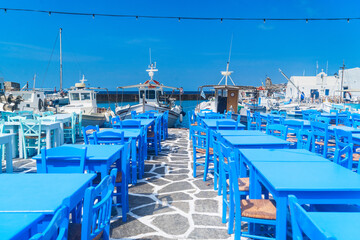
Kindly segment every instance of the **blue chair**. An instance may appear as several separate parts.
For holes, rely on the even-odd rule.
[[[41,125],[41,121],[37,120],[30,120],[28,119],[24,121],[20,120],[20,129],[23,140],[23,149],[25,160],[28,156],[29,155],[33,155],[35,150],[37,154],[40,154],[41,147],[46,145],[45,141],[46,137],[42,132]],[[28,152],[29,149],[29,154]]]
[[[358,164],[359,162],[360,154],[355,150],[360,147],[359,146],[353,144],[352,135],[352,133],[348,131],[345,131],[341,129],[334,129],[335,133],[335,138],[336,148],[340,150],[346,147],[351,143],[352,145],[352,162]]]
[[[89,187],[85,192],[83,212],[83,217],[81,229],[81,239],[84,240],[93,239],[97,237],[105,239],[110,239],[110,224],[112,203],[112,199],[115,183],[117,173],[117,169],[112,169],[110,175],[106,176],[96,187]]]
[[[153,150],[154,150],[155,156],[157,156],[159,151],[161,151],[161,126],[160,117],[159,117],[155,119],[155,123],[153,128],[152,131],[148,131],[147,136],[148,149]]]
[[[50,222],[47,226],[45,230],[40,233],[38,233],[31,237],[30,240],[47,240],[49,239],[64,240],[68,239],[68,235],[69,215],[69,210],[67,206],[63,205],[55,212],[55,213]]]
[[[120,128],[120,121],[121,123],[119,116],[114,116],[116,117],[112,117],[111,120],[111,124],[114,129],[116,129]]]
[[[226,213],[229,208],[229,215],[228,234],[232,234],[234,230],[235,208],[234,203],[235,205],[234,198],[234,192],[231,185],[230,180],[230,168],[229,161],[231,154],[234,150],[228,147],[221,142],[219,145],[220,151],[219,149],[220,161],[220,178],[221,182],[222,202],[222,223],[226,223]],[[238,178],[238,189],[240,195],[241,193],[241,199],[245,199],[248,194],[249,196],[249,178],[248,177],[244,178]],[[235,158],[235,154],[232,156]],[[238,168],[241,166],[235,166]]]
[[[79,115],[78,115],[76,123],[75,122],[76,134],[79,136],[81,136],[82,132],[82,111],[80,111]]]
[[[137,114],[137,112],[135,111],[131,111],[131,118],[134,119]]]
[[[205,113],[205,119],[223,119],[224,117],[225,116],[219,113],[208,112],[210,113]]]
[[[329,148],[333,148],[336,146],[335,143],[329,142],[329,139],[328,124],[320,122],[311,122],[311,129],[313,137],[312,142],[312,152],[316,152],[323,156],[325,158],[327,158]]]
[[[71,123],[67,123],[65,124],[63,129],[64,133],[64,139],[67,140],[71,140],[72,144],[75,144],[76,140],[76,118],[77,120],[76,114],[77,113],[73,112],[71,114]]]
[[[194,111],[192,110],[193,111],[188,111],[187,115],[188,113],[189,129],[189,140],[191,140],[191,133],[192,135],[191,127],[193,126],[197,126],[198,124],[197,118]]]
[[[257,128],[257,124],[256,120],[254,116],[251,116],[251,114],[249,110],[247,110],[247,129],[250,130],[256,130]],[[238,117],[238,123],[240,120],[240,114]]]
[[[231,111],[227,111],[229,112],[224,112],[226,120],[227,119],[232,119],[232,116],[233,112]]]
[[[218,190],[218,195],[220,195],[221,191],[219,185],[220,187],[220,183],[221,183],[219,179],[220,173],[219,164],[220,166],[220,158],[219,154],[220,148],[220,144],[219,146],[222,136],[221,138],[221,134],[220,134],[213,131],[210,132],[211,136],[211,141],[213,149],[214,169],[214,190]]]
[[[89,136],[93,134],[93,132],[99,132],[99,126],[97,125],[95,126],[89,125],[85,127],[82,127],[82,132],[84,133],[82,133],[84,141],[84,144],[90,144],[89,140]]]
[[[143,114],[139,114],[135,116],[134,115],[134,119],[147,119],[154,118],[152,116],[154,115],[143,113]]]
[[[87,151],[87,147],[79,148],[69,147],[65,146],[63,151],[61,155],[56,155],[48,154],[47,148],[42,148],[41,153],[41,168],[36,170],[39,173],[84,173],[85,167],[85,163]]]
[[[304,120],[311,120],[309,119],[310,115],[318,115],[320,114],[317,110],[311,109],[307,110],[303,110],[302,112],[302,115]]]
[[[319,116],[315,118],[315,121],[327,124],[330,124],[330,119],[326,117],[319,117]]]
[[[283,125],[279,124],[274,124],[270,125],[267,125],[266,130],[266,134],[275,136],[280,138],[284,140],[288,139],[287,138],[287,127]]]
[[[335,151],[334,162],[339,165],[351,170],[352,170],[353,156],[353,144],[348,144],[347,146],[341,149],[338,149],[338,147]]]
[[[212,161],[213,154],[213,148],[210,148],[209,144],[210,140],[210,130],[208,129],[203,128],[199,126],[195,126],[193,127],[192,128],[192,133],[193,155],[193,176],[195,179],[196,175],[196,171],[198,166],[203,166],[204,168],[204,173],[203,180],[206,181],[207,174],[209,170],[208,168],[209,166],[209,162]],[[201,159],[205,159],[205,161],[203,162],[199,162],[197,161]]]
[[[2,111],[1,113],[2,119],[6,121],[6,122],[8,121],[8,117],[14,117],[18,115],[17,113],[12,112],[8,112]]]
[[[287,112],[285,111],[279,111],[279,115],[282,117],[286,118],[287,116]]]
[[[128,120],[118,122],[120,123],[119,126],[120,129],[140,129],[141,127],[141,121],[139,120],[128,119]]]
[[[114,132],[110,130],[109,131],[95,132],[93,132],[94,144],[95,145],[120,145],[124,144],[124,132],[118,133],[120,132]]]
[[[266,131],[266,127],[267,125],[265,121],[264,122],[259,112],[255,112],[254,114],[256,123],[256,130],[265,131]]]
[[[8,122],[20,122],[21,120],[24,121],[26,120],[26,117],[20,116],[9,116],[8,118]]]
[[[336,121],[336,125],[339,126],[347,126],[351,127],[351,112],[347,111],[344,111],[346,112],[337,113]]]
[[[309,151],[313,150],[312,149],[312,140],[313,136],[311,131],[305,130],[300,130],[297,135],[297,149],[305,149]]]
[[[165,111],[167,112],[164,112],[164,114],[162,118],[163,122],[162,120],[162,140],[166,140],[168,137],[168,127],[169,123],[168,125],[169,119],[169,111]]]
[[[313,113],[309,114],[308,120],[311,122],[316,121],[316,120],[320,114],[321,113]]]
[[[230,188],[233,193],[229,196],[233,195],[233,198],[230,197],[230,201],[234,201],[235,210],[234,208],[233,213],[231,213],[235,215],[235,235],[234,239],[239,240],[243,237],[257,239],[276,239],[270,237],[268,229],[266,226],[272,226],[273,229],[276,224],[276,207],[272,200],[266,199],[244,199],[244,195],[240,189],[241,185],[238,183],[243,181],[239,180],[238,165],[237,167],[235,158],[236,160],[234,153],[232,153],[228,159],[229,163],[229,172]],[[241,222],[246,222],[254,224],[265,225],[263,229],[258,228],[257,231],[249,232],[254,228],[249,227],[247,232],[242,232]]]
[[[216,126],[217,130],[238,130],[238,123],[234,121],[230,120],[221,120],[223,121],[218,121],[216,122]]]
[[[200,112],[208,113],[213,112],[212,110],[208,109],[201,109]]]
[[[41,117],[41,115],[39,114],[34,113],[31,115],[34,117],[32,118],[36,120]]]
[[[303,130],[303,124],[305,123],[301,122],[292,120],[284,120],[284,124],[283,125],[287,126],[288,130],[287,138],[286,140],[292,143],[291,146],[291,148],[296,148],[297,143],[298,139],[297,140],[297,135],[299,131]]]
[[[140,166],[139,169],[139,178],[141,179],[144,173],[145,161],[146,159],[147,161],[147,150],[148,146],[147,139],[147,130],[143,128],[141,128],[141,140],[139,148],[140,148],[139,161]]]

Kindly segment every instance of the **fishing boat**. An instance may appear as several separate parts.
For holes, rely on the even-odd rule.
[[[82,113],[82,126],[92,125],[96,125],[103,126],[105,122],[109,122],[110,115],[115,115],[110,109],[102,108],[97,107],[96,92],[91,88],[86,88],[85,80],[86,81],[84,74],[80,82],[75,84],[75,86],[68,91],[69,96],[70,104],[64,106],[59,108],[59,113],[70,113],[74,112],[78,114]]]
[[[138,89],[138,96],[139,100],[138,104],[132,105],[128,104],[124,106],[122,100],[120,104],[116,103],[115,113],[122,119],[127,119],[131,118],[131,112],[134,111],[137,113],[143,113],[150,110],[156,110],[162,113],[169,111],[168,126],[171,127],[175,127],[177,121],[182,122],[185,113],[182,109],[181,102],[182,88],[172,87],[166,86],[157,81],[153,79],[154,73],[158,71],[156,68],[156,63],[150,63],[149,67],[146,71],[148,72],[150,79],[141,84],[127,86],[117,87],[117,89],[121,89],[123,95],[123,90],[127,89],[136,88]],[[175,90],[179,91],[180,101],[180,105],[175,105],[176,98],[172,96]],[[172,90],[171,94],[168,94],[163,90],[168,89]]]

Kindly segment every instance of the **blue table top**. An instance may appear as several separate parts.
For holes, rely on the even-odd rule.
[[[66,144],[59,147],[48,149],[47,150],[48,153],[53,155],[58,153],[60,156],[65,154],[64,153],[64,147],[69,147],[81,148],[86,146],[87,148],[87,153],[86,160],[100,161],[106,161],[114,157],[120,158],[120,153],[124,146],[122,145],[90,145],[70,144]],[[32,158],[36,160],[41,160],[41,155],[39,154]]]
[[[96,176],[96,174],[36,174],[0,174],[0,193],[1,191],[0,200],[0,212],[33,212],[54,213],[62,204],[63,200],[76,194],[80,190],[78,189],[86,188]]]
[[[355,240],[359,239],[360,233],[360,228],[358,227],[360,218],[360,212],[309,212],[308,214],[318,227],[329,234],[334,237],[338,240]]]
[[[260,131],[256,130],[217,130],[214,132],[221,134],[223,136],[265,136],[266,134]]]
[[[334,131],[334,129],[340,129],[345,131],[349,131],[355,133],[360,133],[360,128],[356,128],[345,126],[332,126],[332,125],[328,127],[329,131]]]
[[[245,157],[248,161],[253,162],[257,161],[272,162],[326,162],[330,161],[316,154],[304,149],[240,149],[239,151],[241,155]]]
[[[334,113],[321,113],[321,117],[325,117],[329,118],[334,119],[336,118],[336,114]]]
[[[208,128],[212,128],[213,129],[217,127],[216,122],[218,121],[222,122],[220,121],[232,121],[236,122],[235,120],[231,119],[202,119],[202,121]],[[238,127],[242,128],[246,128],[244,127],[246,126],[240,123],[238,123]]]
[[[284,140],[274,136],[268,135],[264,135],[266,136],[243,136],[245,137],[239,136],[224,136],[224,138],[227,142],[236,147],[244,147],[252,145],[259,146],[260,149],[262,147],[260,146],[269,145],[284,145],[289,146],[290,144],[291,143]]]
[[[264,113],[260,113],[260,116],[264,118],[267,118],[267,116],[271,116],[275,119],[280,119],[281,115],[276,114]]]
[[[108,131],[117,132],[119,133],[124,132],[124,137],[127,138],[137,138],[141,136],[141,130],[139,129],[119,129],[107,128],[104,128],[100,129],[100,132],[104,132]],[[89,138],[92,139],[93,137],[93,135],[90,135]]]
[[[29,237],[27,234],[28,229],[34,224],[42,220],[45,215],[42,213],[0,213],[0,233],[1,239],[20,239],[24,237]]]
[[[329,161],[327,162],[263,162],[260,161],[256,162],[252,162],[252,166],[260,173],[275,190],[280,191],[356,191],[360,191],[360,175]]]
[[[141,122],[141,126],[143,126],[148,127],[154,123],[154,119],[135,119],[136,120],[140,120]],[[131,121],[134,120],[134,119],[124,119],[126,120],[122,120],[125,122],[131,120]]]

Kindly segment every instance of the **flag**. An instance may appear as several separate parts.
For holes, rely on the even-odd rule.
[[[206,99],[206,96],[203,90],[201,90],[201,94],[200,94],[202,98]]]

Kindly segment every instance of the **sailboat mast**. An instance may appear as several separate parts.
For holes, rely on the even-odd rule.
[[[60,90],[62,90],[62,28],[60,28],[59,36],[60,38]]]
[[[343,81],[344,73],[345,65],[343,60],[343,66],[339,68],[342,69],[342,74],[341,83],[341,87],[340,91],[341,89],[340,93],[341,95],[340,99],[341,103],[343,102],[343,98],[344,94],[343,89]]]

